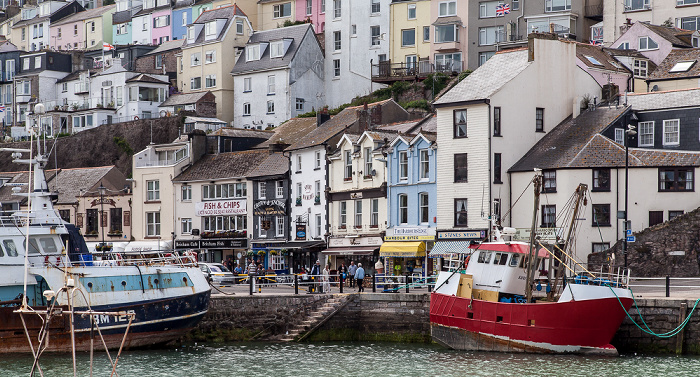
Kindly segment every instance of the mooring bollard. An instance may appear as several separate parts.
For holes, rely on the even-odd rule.
[[[668,274],[666,277],[666,297],[670,297],[670,277]]]
[[[343,292],[343,289],[344,281],[342,273],[340,273],[339,276],[339,291],[342,295]]]
[[[250,275],[249,276],[249,295],[253,295],[254,289],[254,276]]]
[[[406,292],[407,293],[409,293],[409,276],[410,275],[406,274],[405,282]]]
[[[375,293],[376,293],[376,275],[374,276],[372,276],[372,292]]]
[[[298,276],[297,274],[294,274],[294,285],[295,295],[298,295],[299,293]]]

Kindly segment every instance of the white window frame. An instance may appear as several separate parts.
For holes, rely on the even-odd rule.
[[[663,146],[678,146],[680,143],[680,119],[670,119],[668,120],[663,120]]]
[[[333,0],[333,18],[336,19],[340,19],[342,16],[342,9],[341,0]]]
[[[262,181],[258,182],[258,199],[266,199],[266,183],[265,181]]]
[[[276,225],[275,229],[276,233],[276,237],[283,237],[285,234],[285,225],[284,216],[277,216],[275,217]]]
[[[201,57],[201,53],[199,52],[195,53],[190,54],[191,65],[192,67],[196,66],[200,66],[202,63]]]
[[[441,17],[456,16],[457,12],[456,13],[457,1],[451,0],[453,1],[447,1],[439,2],[438,5],[438,17]],[[452,9],[450,9],[452,4]],[[444,10],[443,8],[444,5]]]
[[[181,190],[181,199],[183,202],[187,202],[192,201],[192,186],[190,185],[182,185]]]
[[[284,181],[280,180],[276,181],[276,197],[279,198],[283,198],[284,196]]]
[[[363,216],[363,204],[361,199],[357,200],[355,200],[355,215],[354,222],[355,228],[359,228],[362,226]]]
[[[409,172],[408,171],[408,151],[404,150],[398,152],[398,177],[400,181],[407,181]]]
[[[659,47],[657,42],[652,39],[648,36],[640,36],[638,42],[638,50],[640,51],[644,51],[657,50]],[[651,42],[657,46],[650,48],[649,46],[650,42]],[[646,47],[642,48],[642,42],[643,40]]]
[[[342,38],[341,31],[334,31],[333,34],[333,41],[334,51],[340,51],[342,47]]]
[[[654,147],[654,131],[655,121],[649,121],[647,122],[639,122],[638,125],[639,132],[638,141],[638,147]],[[649,142],[645,142],[646,137],[650,137],[651,141]]]
[[[427,148],[419,149],[419,180],[426,181],[424,180],[429,180],[430,171],[429,156],[429,152]]]
[[[321,153],[320,151],[316,151],[315,154],[315,169],[320,169],[321,165]]]
[[[205,88],[212,88],[216,87],[216,76],[214,73],[213,75],[209,75],[205,76]]]
[[[615,143],[616,142],[623,145],[624,147],[625,143],[625,130],[622,128],[616,128],[614,129],[615,135],[614,134],[615,139]]]
[[[270,57],[273,58],[279,58],[284,56],[284,42],[282,41],[274,41],[270,43]]]
[[[273,19],[282,18],[286,18],[291,17],[292,13],[292,9],[291,2],[286,3],[278,4],[277,4],[273,6]],[[285,14],[284,10],[287,6],[290,14]]]
[[[181,221],[181,233],[184,234],[191,234],[192,230],[192,218],[182,218]]]
[[[210,50],[205,52],[205,64],[209,64],[217,62],[216,61],[216,50]]]
[[[430,220],[429,215],[429,193],[425,192],[421,192],[418,196],[419,215],[418,219],[418,223],[424,225],[429,224]],[[424,214],[428,222],[424,222],[423,219]]]
[[[339,204],[339,226],[342,227],[346,227],[347,225],[347,201],[340,201]]]
[[[250,116],[251,114],[251,104],[249,103],[244,103],[243,106],[243,116]]]
[[[275,75],[268,75],[267,82],[267,94],[275,94]]]
[[[160,200],[159,189],[159,180],[147,180],[146,183],[146,201],[158,201]]]
[[[270,100],[268,100],[267,103],[267,110],[266,114],[274,114],[275,112],[275,105],[274,101]]]
[[[333,77],[340,77],[341,73],[341,66],[340,59],[334,59],[333,62]]]
[[[397,200],[398,198],[398,214],[397,219],[399,224],[404,225],[408,225],[408,194],[399,194]]]
[[[410,20],[415,20],[416,18],[416,5],[414,4],[409,4],[407,7],[407,19]]]
[[[160,235],[161,225],[160,212],[156,211],[157,212],[146,212],[146,235],[149,237],[155,237]]]
[[[252,80],[250,77],[246,77],[245,79],[244,77],[244,92],[251,92],[252,90]]]

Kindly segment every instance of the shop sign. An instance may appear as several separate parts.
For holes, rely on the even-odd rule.
[[[424,226],[415,226],[411,227],[401,226],[397,226],[387,229],[387,235],[392,236],[435,236],[435,228],[432,228]]]
[[[486,236],[486,230],[468,230],[464,231],[440,231],[437,236],[438,240],[457,239],[484,239]]]
[[[109,198],[103,198],[101,199],[96,199],[91,201],[90,203],[91,207],[93,207],[103,204],[111,205],[112,207],[116,207],[116,203],[113,199]]]
[[[254,204],[253,211],[254,215],[286,215],[286,202],[283,200],[267,200],[265,201],[259,201]]]
[[[233,200],[211,201],[195,203],[196,216],[234,215],[242,215],[247,214],[245,198],[240,200]]]
[[[563,234],[563,228],[536,228],[535,232],[537,237],[542,241],[556,241],[557,237],[561,238]],[[525,241],[529,241],[531,233],[531,228],[516,228],[516,233],[512,236],[512,240]]]
[[[435,236],[385,236],[383,241],[433,241],[435,240]]]
[[[315,196],[312,191],[312,185],[310,184],[306,184],[304,187],[304,192],[302,195],[303,200],[313,200]]]
[[[380,246],[383,242],[381,237],[358,237],[348,238],[342,237],[344,238],[333,238],[329,239],[328,247],[340,247],[363,246]]]
[[[243,248],[247,248],[247,239],[201,239],[200,242],[201,248],[212,249],[220,249]]]
[[[178,249],[199,249],[200,247],[199,240],[175,240],[175,248]]]
[[[306,224],[299,224],[299,222],[296,226],[296,240],[305,240],[306,238]]]

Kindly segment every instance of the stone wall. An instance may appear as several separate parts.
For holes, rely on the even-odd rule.
[[[656,276],[690,277],[695,276],[700,276],[700,261],[699,257],[700,245],[700,209],[696,209],[672,220],[647,228],[636,234],[636,242],[628,244],[628,264],[633,276],[639,277]],[[618,241],[611,249],[605,252],[589,254],[588,263],[597,266],[607,260],[611,252],[615,254],[616,265],[622,266],[624,262],[623,247],[623,241]]]
[[[661,338],[645,333],[628,318],[625,319],[612,341],[612,343],[621,354],[630,353],[663,354],[678,353],[698,355],[700,351],[700,313],[694,312],[685,328],[677,335],[667,338]],[[636,299],[639,311],[633,306],[629,312],[631,317],[644,329],[644,325],[640,319],[640,315],[652,331],[656,333],[666,333],[676,328],[690,314],[695,302],[691,300],[651,299]]]

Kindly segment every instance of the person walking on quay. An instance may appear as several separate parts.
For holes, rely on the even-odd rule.
[[[358,266],[354,276],[357,283],[358,289],[357,293],[358,292],[364,292],[363,284],[363,280],[365,276],[365,272],[363,268],[361,263],[358,263],[357,267]]]
[[[349,287],[352,288],[354,287],[355,279],[355,274],[357,270],[357,267],[354,262],[355,261],[351,261],[348,269],[349,283]]]
[[[234,281],[237,285],[239,283],[238,276],[242,274],[243,272],[243,270],[240,264],[236,264],[236,266],[233,271],[234,275]]]
[[[248,273],[249,279],[253,279],[253,290],[255,290],[255,280],[257,267],[254,261],[251,258],[250,263],[248,266]]]
[[[325,293],[329,293],[331,292],[330,283],[330,264],[328,264],[324,267],[322,275],[323,289],[321,290]]]
[[[315,264],[313,266],[310,273],[311,277],[311,283],[309,286],[309,293],[315,292],[314,291],[315,285],[320,279],[319,280],[321,273],[320,264],[320,260],[317,260]]]
[[[338,274],[340,278],[338,279],[340,280],[339,285],[342,284],[344,285],[344,282],[347,278],[347,268],[345,265],[345,263],[342,263],[341,266],[338,267]]]

